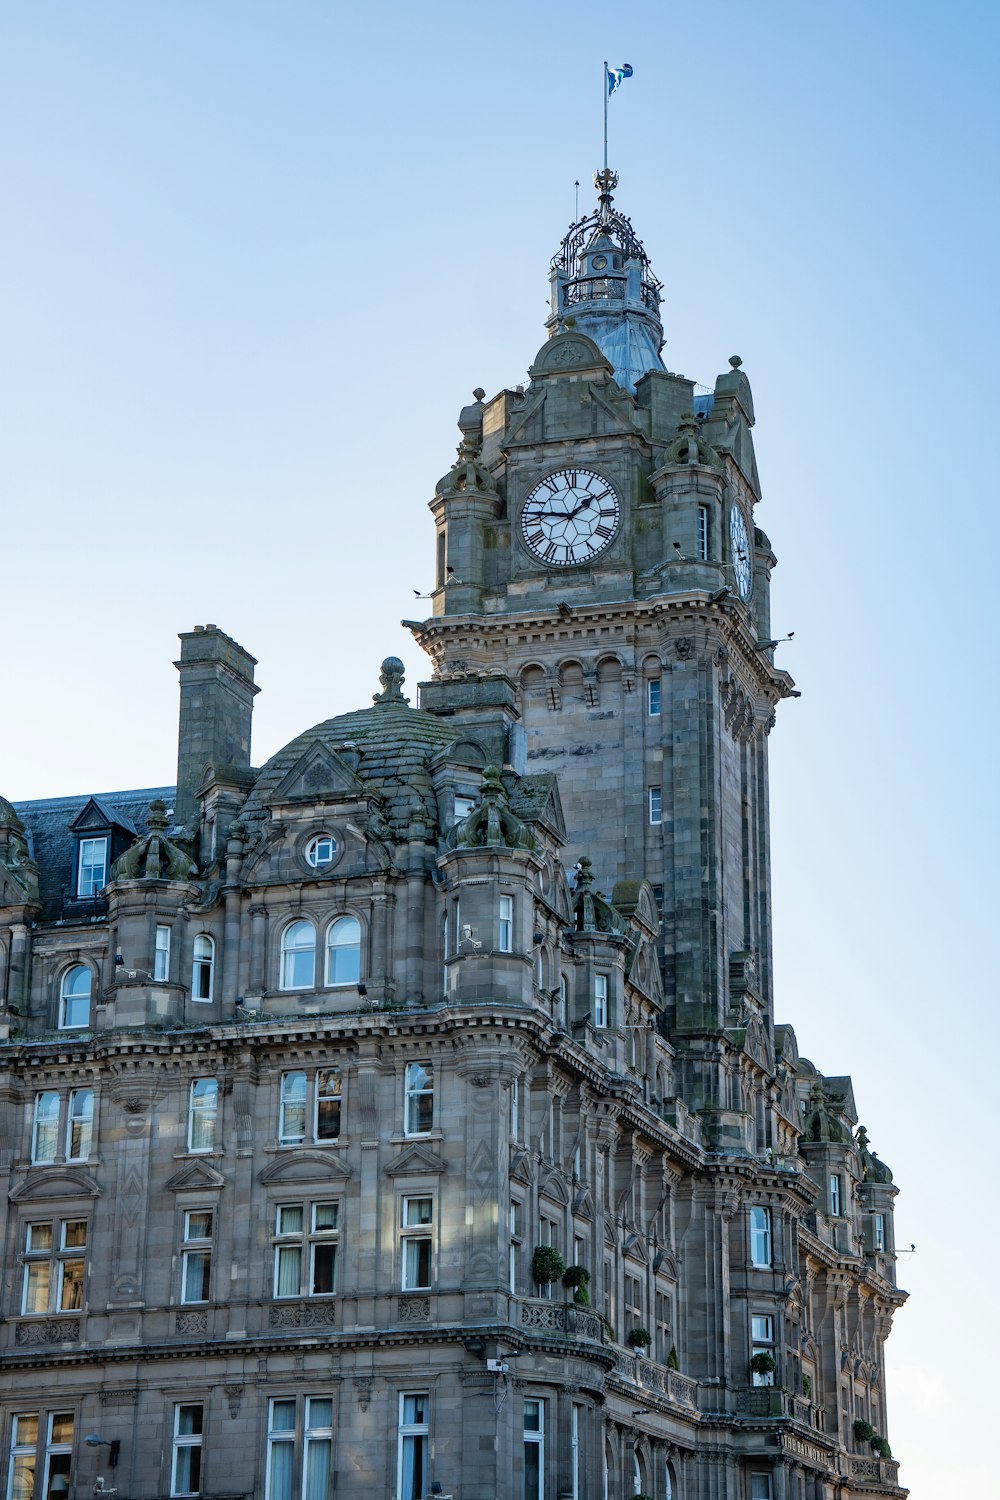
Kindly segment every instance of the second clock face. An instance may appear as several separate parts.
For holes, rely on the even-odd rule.
[[[520,517],[521,536],[529,550],[544,563],[553,567],[573,566],[588,562],[606,549],[615,538],[621,522],[621,504],[615,488],[600,475],[585,469],[564,469],[549,475],[533,488],[525,500]]]
[[[730,534],[732,546],[732,562],[733,572],[740,596],[745,599],[749,596],[752,579],[752,563],[747,525],[742,510],[737,504],[732,503],[730,517]]]

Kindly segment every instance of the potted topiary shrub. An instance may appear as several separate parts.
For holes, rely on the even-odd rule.
[[[870,1422],[862,1418],[857,1418],[853,1424],[853,1434],[856,1441],[861,1442],[870,1442],[875,1435],[874,1430]]]
[[[532,1274],[537,1284],[544,1286],[559,1280],[563,1275],[566,1269],[565,1263],[560,1253],[551,1246],[538,1246],[534,1251],[532,1261]]]
[[[627,1334],[626,1341],[631,1348],[638,1352],[649,1347],[652,1341],[651,1335],[647,1329],[638,1325]]]
[[[666,1364],[668,1369],[679,1371],[679,1361],[676,1346],[672,1344],[667,1357]]]
[[[753,1374],[763,1376],[773,1376],[776,1369],[776,1362],[773,1355],[766,1351],[759,1351],[751,1357],[750,1368]]]
[[[890,1445],[887,1439],[876,1433],[871,1436],[870,1442],[872,1450],[882,1459],[891,1459],[892,1453]]]
[[[578,1265],[572,1265],[566,1268],[562,1278],[564,1284],[573,1291],[573,1300],[575,1304],[583,1306],[590,1306],[588,1287],[590,1279],[590,1273],[585,1267]]]
[[[810,1398],[812,1393],[812,1384],[811,1377],[806,1374],[802,1374],[802,1393],[805,1398]]]

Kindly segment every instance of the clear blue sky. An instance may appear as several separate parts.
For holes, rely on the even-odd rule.
[[[997,5],[719,0],[714,6],[404,3],[9,1],[0,9],[0,471],[4,706],[0,790],[13,799],[173,781],[176,631],[215,620],[258,656],[257,763],[311,722],[368,701],[384,654],[403,655],[412,685],[427,672],[399,623],[432,580],[432,530],[426,503],[454,454],[456,414],[473,389],[520,381],[543,337],[548,261],[600,161],[600,60],[631,61],[636,72],[612,102],[612,166],[665,289],[666,363],[708,385],[738,352],[754,386],[764,498],[758,517],[778,552],[773,621],[804,697],[782,707],[771,741],[778,1016],[795,1024],[802,1050],[827,1072],[851,1071],[871,1139],[899,1180],[898,1242],[918,1244],[899,1272],[914,1296],[891,1337],[890,1438],[914,1497],[990,1493],[998,1308],[977,1306],[980,1264],[993,1258],[1000,1228],[984,1143],[993,1136],[997,812],[995,787],[997,506],[991,477],[996,345]]]

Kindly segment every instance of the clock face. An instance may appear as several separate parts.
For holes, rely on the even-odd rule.
[[[730,532],[732,548],[732,563],[734,578],[740,595],[744,600],[749,596],[752,577],[752,563],[747,524],[742,509],[734,502],[730,511]]]
[[[606,549],[618,534],[621,518],[621,504],[615,488],[600,475],[585,469],[564,469],[549,475],[531,490],[524,503],[520,518],[521,535],[528,549],[545,564],[554,567],[566,567],[587,563]]]

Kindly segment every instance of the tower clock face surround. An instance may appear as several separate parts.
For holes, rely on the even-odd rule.
[[[556,568],[577,566],[588,563],[606,550],[619,534],[622,510],[620,498],[614,486],[601,475],[585,468],[565,468],[549,474],[530,491],[522,507],[520,518],[520,536],[530,552],[547,566]]]
[[[745,600],[749,596],[752,579],[752,561],[747,524],[741,507],[733,502],[730,513],[730,534],[733,574],[740,596]]]

